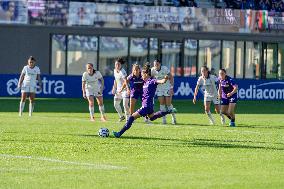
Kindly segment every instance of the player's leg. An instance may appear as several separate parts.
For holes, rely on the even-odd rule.
[[[25,106],[25,102],[27,97],[27,93],[26,92],[22,92],[21,97],[19,108],[19,116],[22,116],[23,111]]]
[[[90,120],[93,121],[94,121],[94,96],[92,95],[88,96],[87,96],[89,107]]]
[[[105,110],[103,101],[103,97],[101,96],[97,96],[96,98],[99,109],[101,116],[101,121],[105,122],[106,121]]]
[[[153,121],[164,116],[168,114],[175,113],[176,113],[176,109],[173,108],[173,109],[166,111],[167,112],[159,111],[154,113],[154,112],[150,114],[148,114],[149,119],[152,121]]]
[[[160,104],[160,111],[162,112],[166,112],[167,110],[166,106],[165,97],[164,96],[160,96],[158,93],[158,100]],[[166,120],[166,116],[163,116],[162,120],[162,124],[166,124],[167,123]]]
[[[118,138],[126,131],[131,127],[135,119],[136,119],[140,117],[141,117],[141,116],[139,112],[142,110],[144,112],[146,111],[142,109],[144,108],[140,108],[140,109],[133,113],[129,118],[125,124],[119,132],[117,132],[113,131],[114,136],[117,138]]]
[[[235,111],[236,103],[229,103],[228,109],[228,113],[231,118],[230,126],[235,126]]]
[[[220,101],[218,97],[214,97],[213,100],[214,105],[215,109],[215,112],[220,115],[221,123],[223,126],[225,123],[225,118],[223,114],[221,112],[221,108]]]
[[[116,98],[115,96],[114,101],[114,107],[117,112],[119,116],[119,120],[120,122],[124,120],[125,118],[122,112],[122,110],[120,104],[122,100],[122,98]]]
[[[223,126],[225,123],[225,118],[221,111],[221,107],[220,104],[214,104],[215,108],[215,112],[220,115],[221,123]]]
[[[172,104],[172,96],[165,96],[165,102],[167,110],[170,111],[174,108]],[[174,124],[178,123],[176,121],[176,117],[175,113],[173,113],[171,114],[172,120],[172,124],[176,125]]]
[[[130,97],[123,97],[123,106],[126,119],[127,121],[130,115],[129,99],[129,98]]]
[[[208,116],[209,121],[212,126],[213,124],[214,126],[215,122],[210,110],[211,101],[208,101],[210,100],[205,98],[204,105],[205,114]]]
[[[30,100],[29,107],[29,116],[33,116],[32,115],[34,109],[35,97],[36,87],[30,87],[29,100]]]
[[[136,98],[130,98],[130,115],[132,115],[134,113],[135,109],[135,107],[137,100]]]

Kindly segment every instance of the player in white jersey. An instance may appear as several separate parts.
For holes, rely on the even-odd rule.
[[[173,108],[172,101],[172,97],[174,94],[173,90],[174,86],[174,80],[171,74],[169,69],[165,66],[162,66],[160,61],[159,60],[155,60],[154,62],[154,66],[151,70],[151,76],[159,80],[164,78],[164,77],[168,75],[169,76],[169,80],[166,83],[157,85],[157,89],[156,94],[157,94],[160,105],[160,110],[163,112],[171,111]],[[172,113],[172,124],[176,124],[176,118],[175,113]],[[166,124],[166,116],[163,116],[162,122],[164,123],[162,124]]]
[[[101,113],[101,121],[105,122],[106,120],[105,111],[103,102],[103,98],[104,80],[101,73],[98,71],[94,70],[93,64],[92,63],[88,63],[87,65],[86,63],[86,70],[83,74],[82,79],[82,87],[83,97],[88,100],[89,104],[90,120],[94,122],[94,98],[96,98],[100,113]]]
[[[119,115],[119,121],[122,121],[129,118],[130,115],[129,110],[129,93],[127,93],[126,89],[125,89],[121,91],[123,85],[126,81],[127,75],[126,71],[122,68],[122,65],[125,63],[123,59],[122,58],[118,58],[115,62],[114,77],[114,82],[112,90],[112,94],[114,95],[114,106],[116,110]],[[123,102],[124,111],[125,115],[123,115],[122,110],[120,104],[122,100]]]
[[[42,84],[40,76],[40,71],[39,67],[35,65],[36,61],[34,57],[30,56],[32,57],[29,57],[27,65],[25,66],[24,67],[22,71],[19,79],[18,86],[21,90],[21,99],[19,109],[19,116],[23,116],[22,115],[24,108],[26,99],[29,94],[29,101],[30,99],[29,108],[29,116],[32,116],[33,111],[34,107],[35,96],[37,85],[37,79],[39,83],[40,88]]]
[[[202,66],[201,69],[201,75],[198,80],[195,89],[193,101],[194,105],[196,102],[196,98],[199,88],[202,86],[204,90],[204,106],[205,112],[207,115],[209,119],[209,121],[211,125],[215,124],[215,122],[210,111],[210,107],[212,101],[213,102],[215,106],[215,110],[221,117],[221,123],[223,124],[225,123],[225,119],[223,115],[220,111],[220,100],[218,97],[218,93],[216,85],[216,82],[218,82],[218,78],[214,75],[211,74],[206,66]]]

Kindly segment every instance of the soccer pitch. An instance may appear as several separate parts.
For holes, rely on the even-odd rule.
[[[111,131],[120,129],[124,123],[117,123],[118,117],[112,106],[112,101],[106,100],[106,107],[108,122],[100,123],[98,116],[98,112],[96,108],[96,122],[89,122],[87,103],[81,99],[41,99],[37,101],[33,117],[29,118],[26,110],[22,118],[17,113],[19,99],[0,99],[0,188],[113,188],[231,188],[284,188],[284,101],[250,102],[239,102],[237,106],[236,128],[219,125],[209,126],[207,117],[203,113],[202,101],[195,105],[190,101],[176,101],[175,105],[179,112],[177,116],[179,125],[161,125],[161,118],[150,124],[145,124],[141,118],[135,121],[132,127],[119,139],[111,137],[101,139],[97,134],[99,128],[106,127]],[[219,116],[215,115],[215,120],[219,122]],[[167,120],[170,122],[170,115]]]

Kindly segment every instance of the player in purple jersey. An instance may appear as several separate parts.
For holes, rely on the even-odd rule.
[[[237,93],[238,87],[234,80],[226,74],[226,70],[224,69],[220,69],[219,72],[219,88],[218,92],[221,99],[221,110],[222,114],[224,114],[231,120],[230,125],[230,126],[234,127],[235,125],[235,110],[237,99]]]
[[[132,69],[132,73],[126,78],[126,82],[123,84],[122,88],[119,92],[123,91],[126,87],[128,95],[130,95],[130,114],[131,116],[134,112],[134,109],[137,101],[138,99],[142,99],[143,89],[144,80],[142,78],[140,68],[138,64],[133,64]]]
[[[165,112],[160,111],[154,113],[154,106],[153,101],[157,87],[158,84],[162,84],[166,82],[168,80],[168,76],[165,76],[165,78],[160,80],[154,79],[151,76],[151,69],[149,64],[146,64],[143,69],[141,74],[144,81],[143,89],[142,102],[142,107],[130,116],[128,120],[122,129],[118,132],[113,131],[114,137],[118,138],[127,130],[131,127],[134,120],[141,117],[141,116],[145,117],[145,116],[149,117],[150,120],[153,121],[164,116],[164,115],[172,113],[177,111],[174,108]]]

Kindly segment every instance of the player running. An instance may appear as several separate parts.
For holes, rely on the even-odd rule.
[[[204,106],[205,112],[209,119],[209,121],[211,125],[215,124],[215,122],[212,115],[210,111],[210,107],[212,101],[213,102],[215,107],[215,111],[221,116],[221,124],[225,124],[225,119],[222,113],[220,113],[220,101],[218,97],[218,93],[216,85],[216,82],[218,82],[218,78],[214,75],[211,75],[208,69],[208,67],[204,66],[202,66],[201,69],[201,75],[198,80],[195,89],[193,101],[194,105],[196,102],[196,97],[198,93],[199,88],[202,86],[204,87]]]
[[[23,69],[20,76],[18,84],[18,86],[21,90],[21,99],[19,107],[19,116],[22,116],[23,111],[25,106],[25,102],[28,95],[29,95],[29,101],[30,99],[29,108],[29,116],[33,116],[32,115],[34,108],[35,95],[37,86],[37,79],[40,87],[42,86],[42,84],[40,74],[40,70],[38,66],[35,65],[36,63],[35,57],[31,56],[28,58],[27,64]]]
[[[221,97],[221,112],[224,114],[231,120],[229,126],[235,127],[235,110],[237,99],[237,94],[238,86],[232,78],[227,75],[226,74],[226,70],[224,69],[220,69],[219,72],[219,88],[218,92],[220,97]]]
[[[82,79],[82,86],[83,98],[87,99],[89,104],[89,108],[90,118],[91,121],[94,121],[94,98],[96,98],[97,103],[99,107],[99,110],[101,114],[101,121],[105,122],[106,120],[105,111],[103,101],[103,95],[102,97],[104,86],[104,80],[100,72],[94,69],[94,67],[92,63],[88,63],[87,65],[86,63],[86,70],[83,74]]]
[[[128,95],[126,90],[121,90],[123,85],[125,82],[127,76],[126,72],[122,67],[122,66],[125,62],[122,58],[118,58],[115,62],[114,76],[115,78],[112,90],[112,94],[114,95],[114,106],[120,118],[119,119],[120,122],[126,119],[128,119],[129,115],[129,95]],[[123,102],[124,111],[125,115],[123,115],[122,110],[120,104],[122,100]]]
[[[174,94],[173,90],[174,84],[174,80],[169,70],[166,66],[162,66],[160,61],[159,60],[155,60],[154,62],[154,66],[151,70],[151,76],[159,80],[159,79],[163,79],[166,76],[170,77],[168,78],[170,79],[166,82],[157,86],[157,94],[160,105],[160,111],[165,112],[169,111],[172,109],[173,109],[172,101],[172,97]],[[172,113],[172,124],[176,124],[176,118],[175,113]],[[163,116],[162,124],[166,124],[166,116]]]
[[[128,120],[122,129],[118,132],[113,131],[114,136],[117,138],[121,137],[122,134],[131,127],[134,120],[142,116],[145,117],[145,116],[149,117],[150,120],[153,121],[168,114],[176,112],[177,111],[173,108],[169,110],[165,111],[154,112],[154,106],[153,102],[155,94],[158,84],[162,84],[167,82],[168,78],[167,74],[164,78],[160,80],[154,79],[151,76],[151,71],[150,66],[151,65],[147,64],[143,67],[142,74],[142,78],[144,81],[143,89],[142,102],[142,107],[130,116]]]

